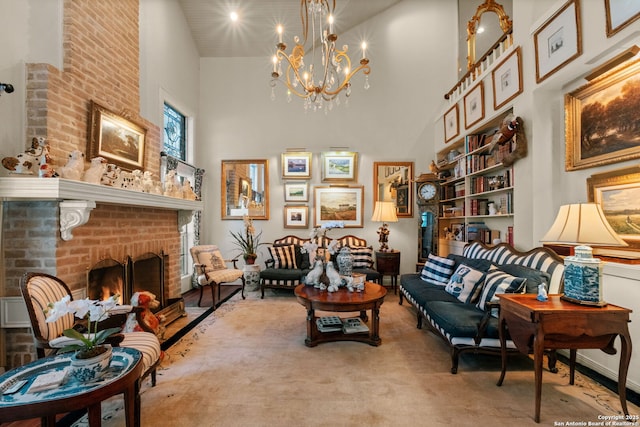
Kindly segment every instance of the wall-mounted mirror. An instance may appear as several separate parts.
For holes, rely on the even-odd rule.
[[[269,195],[268,160],[223,160],[221,170],[221,219],[242,219],[246,214],[254,219],[269,219]]]
[[[512,12],[512,0],[501,0],[499,4],[494,0],[458,0],[459,41],[459,77],[463,76],[472,65],[494,45],[503,34],[511,28],[512,22],[509,17]]]
[[[373,171],[374,169],[374,198],[373,196],[374,207],[376,201],[393,201],[396,205],[398,217],[413,217],[413,162],[374,162]]]

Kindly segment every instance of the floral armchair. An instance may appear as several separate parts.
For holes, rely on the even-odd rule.
[[[237,259],[228,260],[223,258],[219,249],[216,245],[200,245],[190,248],[190,252],[194,263],[194,270],[197,282],[200,287],[200,294],[198,302],[198,306],[200,306],[203,294],[203,289],[206,285],[211,287],[213,308],[215,311],[216,305],[216,288],[218,300],[220,299],[220,285],[235,282],[241,279],[242,285],[241,295],[245,300],[245,279],[242,271],[236,267]],[[227,263],[232,263],[233,268],[228,268]]]

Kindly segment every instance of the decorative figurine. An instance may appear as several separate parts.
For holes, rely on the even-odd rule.
[[[13,157],[4,157],[1,162],[4,168],[14,173],[29,175],[38,170],[42,162],[50,163],[48,144],[46,142],[44,138],[40,137],[32,138],[31,148]]]
[[[69,155],[69,159],[66,164],[66,165],[58,169],[58,173],[62,178],[80,181],[81,180],[84,172],[84,154],[79,150],[73,150]]]
[[[89,168],[85,172],[83,176],[82,181],[95,184],[100,184],[101,179],[107,168],[106,160],[102,157],[95,157],[91,159],[91,164]]]
[[[544,283],[540,283],[542,284],[538,285],[538,291],[537,300],[542,301],[547,301],[548,299],[548,295]]]

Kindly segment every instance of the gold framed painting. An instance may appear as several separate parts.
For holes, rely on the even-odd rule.
[[[88,158],[103,157],[109,162],[117,165],[123,169],[129,171],[136,169],[144,169],[144,161],[146,129],[122,117],[102,106],[92,101],[90,122],[91,130],[88,143],[87,152]]]
[[[445,143],[449,142],[453,139],[458,136],[460,132],[459,127],[459,110],[457,103],[449,109],[445,114],[443,119],[444,123],[444,127]]]
[[[631,24],[631,23],[640,18],[640,2],[629,0],[605,0],[606,20],[606,31],[607,37],[611,37]]]
[[[286,182],[284,185],[285,195],[284,202],[306,202],[309,200],[308,189],[309,186],[307,182]]]
[[[357,182],[357,152],[337,151],[333,152],[325,152],[321,154],[321,158],[322,168],[321,167],[322,182]]]
[[[497,110],[509,102],[517,96],[523,91],[523,86],[521,58],[521,49],[518,45],[492,72],[493,102],[494,106],[494,110]]]
[[[295,206],[285,205],[283,210],[284,214],[284,228],[308,228],[309,223],[308,220],[308,206]]]
[[[587,188],[589,201],[600,204],[607,220],[616,233],[635,250],[640,250],[640,207],[637,202],[640,198],[640,165],[593,175],[587,179]]]
[[[483,119],[485,114],[484,103],[484,89],[483,82],[481,81],[464,96],[464,111],[465,129],[469,128]]]
[[[536,82],[540,83],[582,54],[581,26],[580,21],[580,0],[569,0],[548,20],[534,33],[534,39],[536,74]]]
[[[640,89],[640,59],[625,63],[572,92],[565,95],[565,132],[566,146],[565,167],[567,171],[575,170],[631,160],[640,157],[640,143],[634,117],[640,107],[640,98],[636,95]]]
[[[282,154],[282,177],[286,179],[307,179],[311,178],[312,154],[311,152],[286,152]]]
[[[317,227],[327,222],[342,221],[345,228],[363,228],[363,212],[364,186],[314,186],[314,225]]]

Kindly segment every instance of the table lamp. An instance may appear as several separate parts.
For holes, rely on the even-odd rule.
[[[394,202],[390,201],[376,201],[373,215],[371,220],[375,222],[383,222],[383,225],[378,229],[380,248],[380,252],[385,252],[389,251],[388,242],[389,231],[387,223],[390,222],[397,222],[398,218],[396,214],[396,206]]]
[[[600,259],[592,257],[592,246],[628,246],[625,242],[618,236],[608,222],[599,204],[593,203],[584,203],[582,204],[571,204],[561,206],[555,221],[551,227],[540,241],[544,243],[567,244],[577,245],[574,251],[575,255],[565,257],[564,286],[564,294],[561,298],[575,303],[598,306],[604,306],[608,304],[603,300],[602,277],[602,263]]]

